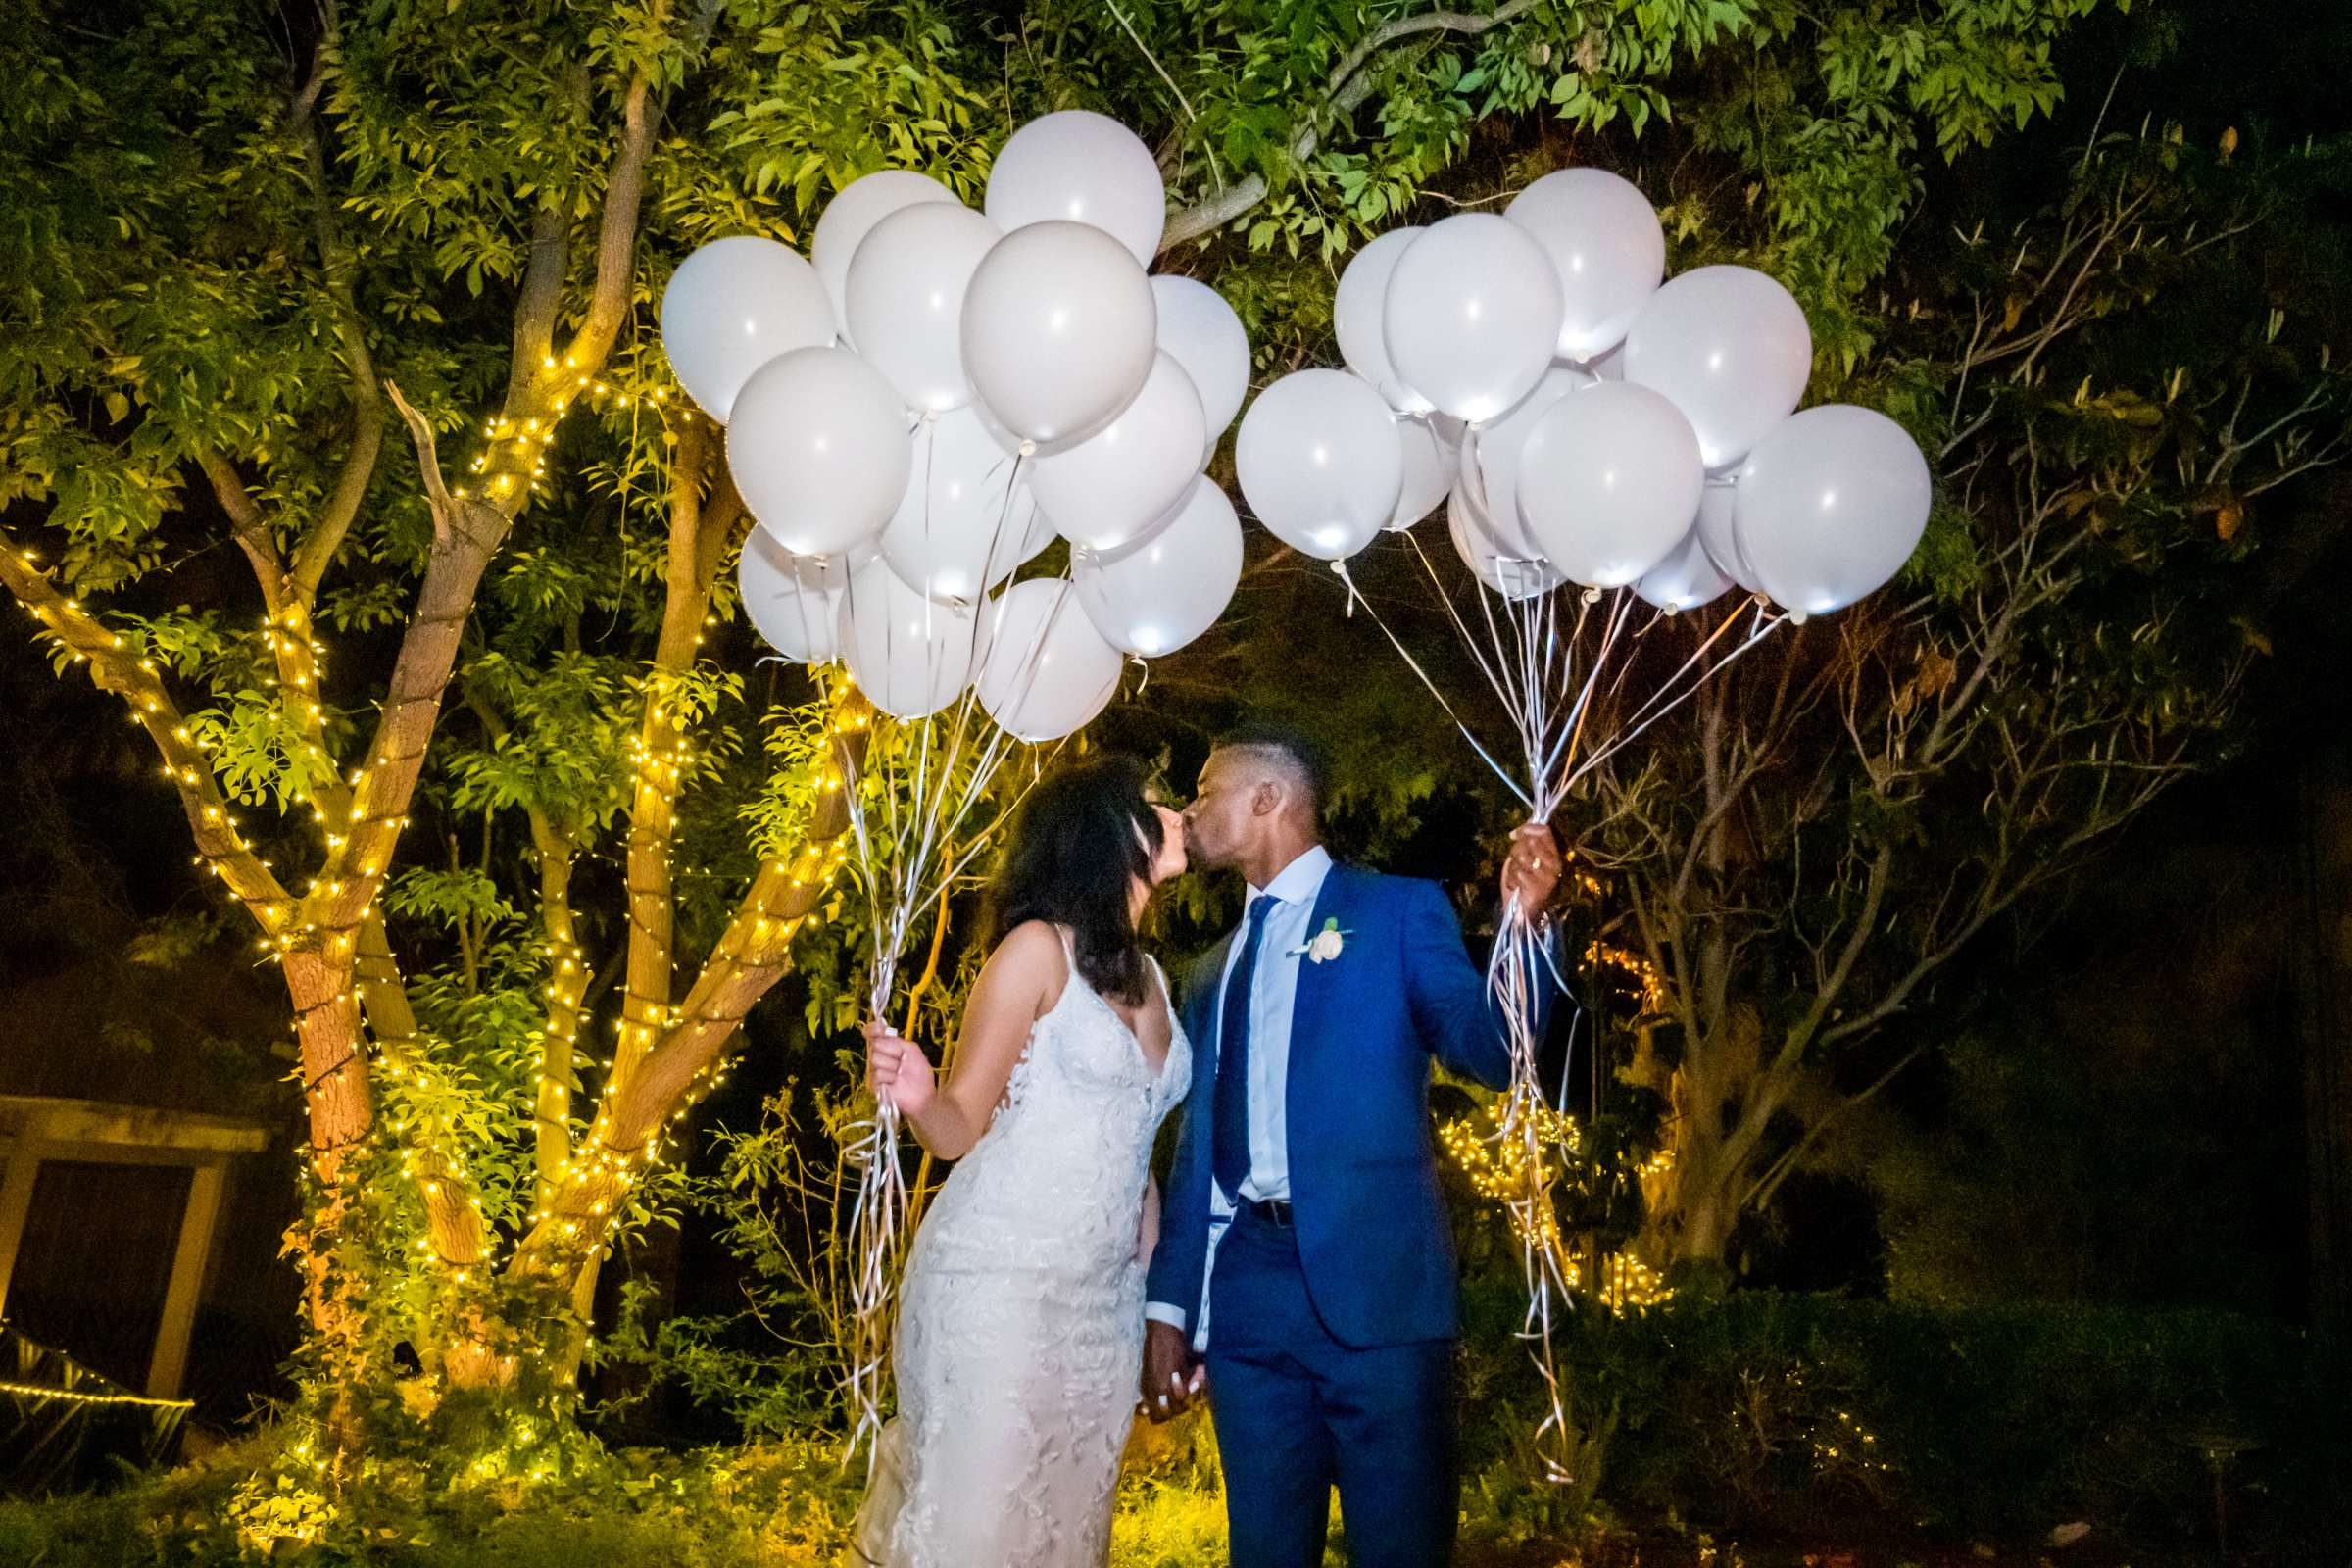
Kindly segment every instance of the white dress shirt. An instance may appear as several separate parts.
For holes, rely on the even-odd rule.
[[[1266,917],[1251,983],[1247,1095],[1250,1166],[1240,1196],[1250,1200],[1289,1200],[1287,1153],[1287,1075],[1299,961],[1312,933],[1308,930],[1318,897],[1334,861],[1326,849],[1317,844],[1292,860],[1263,887],[1249,887],[1250,903],[1266,894],[1278,901]],[[1229,947],[1211,1018],[1222,1065],[1224,1001],[1247,938],[1247,914]],[[1217,1241],[1236,1204],[1211,1179],[1212,1233],[1205,1267],[1212,1272]],[[1146,1317],[1185,1328],[1185,1312],[1169,1303],[1148,1302]],[[1205,1343],[1209,1304],[1204,1277],[1196,1344]]]
[[[1319,844],[1288,863],[1264,888],[1250,887],[1250,900],[1269,895],[1278,901],[1266,917],[1250,990],[1248,1101],[1250,1169],[1240,1196],[1251,1200],[1289,1200],[1286,1087],[1298,966],[1309,937],[1312,912],[1333,859]],[[1246,936],[1246,927],[1229,949],[1219,984],[1216,1025],[1220,1051],[1227,1036],[1222,1010]]]

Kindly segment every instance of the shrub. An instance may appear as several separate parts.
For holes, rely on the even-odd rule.
[[[2352,1509],[2339,1481],[2352,1471],[2352,1448],[2331,1392],[2352,1386],[2343,1358],[2283,1326],[2224,1314],[2058,1305],[1940,1309],[1757,1293],[1685,1298],[1621,1321],[1587,1312],[1571,1319],[1560,1347],[1581,1418],[1608,1438],[1598,1479],[1601,1501],[1623,1511],[1722,1527],[1847,1534],[1873,1523],[1980,1538],[2037,1537],[2063,1521],[2088,1519],[2103,1533],[2148,1542],[2211,1540],[2216,1462],[2221,1463],[2233,1542],[2294,1554],[2317,1543],[2352,1539]],[[1473,1354],[1495,1393],[1472,1448],[1491,1461],[1533,1406],[1538,1392],[1502,1326],[1517,1309],[1506,1288],[1474,1293]]]

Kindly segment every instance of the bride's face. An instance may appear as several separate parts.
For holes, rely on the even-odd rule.
[[[1161,828],[1161,842],[1149,873],[1152,886],[1155,887],[1184,872],[1187,867],[1187,851],[1185,823],[1181,814],[1167,807],[1153,801],[1151,808],[1157,815]]]

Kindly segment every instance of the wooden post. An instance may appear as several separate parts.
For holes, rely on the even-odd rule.
[[[146,1385],[147,1396],[159,1398],[178,1398],[223,1187],[225,1164],[217,1160],[193,1166],[172,1267]]]
[[[5,1317],[7,1296],[43,1154],[37,1119],[25,1127],[10,1144],[4,1178],[0,1178],[0,1319]]]
[[[34,1194],[39,1166],[46,1159],[186,1167],[191,1175],[159,1329],[151,1353],[147,1387],[153,1396],[174,1398],[182,1384],[208,1259],[218,1225],[228,1162],[238,1155],[258,1153],[269,1146],[269,1130],[261,1124],[203,1113],[66,1099],[0,1095],[0,1157],[5,1157],[5,1174],[0,1176],[0,1313],[4,1313],[8,1292]]]

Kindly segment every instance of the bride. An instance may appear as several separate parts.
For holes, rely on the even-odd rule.
[[[1147,801],[1140,767],[1107,757],[1059,768],[1035,785],[1018,812],[989,900],[998,942],[970,992],[951,1073],[941,1083],[920,1049],[877,1023],[868,1026],[868,1076],[933,1155],[957,1162],[929,1208],[908,1253],[894,1348],[899,1415],[885,1428],[856,1536],[858,1557],[885,1568],[1098,1568],[1106,1561],[1118,1464],[1135,1407],[1144,1334],[1144,1269],[1157,1236],[1157,1194],[1148,1170],[1155,1130],[1189,1086],[1192,1059],[1157,964],[1142,952],[1136,924],[1154,887],[1185,869],[1184,828],[1177,812]]]

